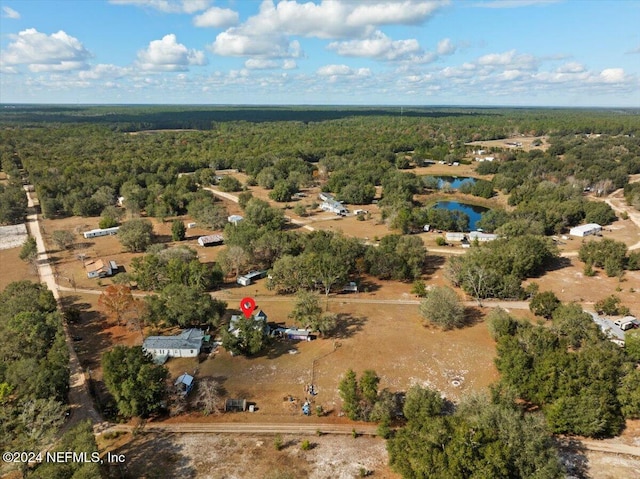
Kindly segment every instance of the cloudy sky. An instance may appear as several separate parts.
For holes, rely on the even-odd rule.
[[[457,105],[582,106],[640,107],[640,0],[183,0],[0,0],[0,103],[103,103]]]

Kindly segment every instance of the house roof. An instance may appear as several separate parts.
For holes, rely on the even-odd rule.
[[[594,230],[598,230],[602,228],[599,224],[591,223],[590,224],[586,224],[577,226],[570,229],[570,232],[574,232],[572,233],[579,232],[588,232]]]
[[[88,261],[84,263],[85,268],[88,273],[95,272],[104,271],[108,271],[109,267],[108,266],[108,262],[102,259],[98,259],[96,260]]]
[[[204,334],[202,330],[198,329],[188,329],[175,336],[151,336],[146,338],[143,342],[143,348],[147,350],[154,349],[198,349],[201,347]]]
[[[174,385],[185,384],[186,386],[190,386],[193,382],[195,378],[187,373],[184,373],[177,378],[174,384]]]
[[[215,234],[213,235],[208,235],[199,237],[198,240],[201,243],[220,243],[224,241],[223,235],[219,234]]]

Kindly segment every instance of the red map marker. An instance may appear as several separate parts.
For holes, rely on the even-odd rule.
[[[245,316],[246,318],[250,318],[252,314],[256,307],[255,300],[250,297],[246,297],[241,300],[240,304],[240,308]]]

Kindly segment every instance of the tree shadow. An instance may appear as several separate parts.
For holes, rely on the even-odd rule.
[[[256,358],[260,358],[275,359],[286,354],[294,354],[290,351],[298,351],[296,344],[298,341],[294,340],[290,340],[283,338],[270,337],[266,346],[257,354],[249,357],[249,359]]]
[[[484,317],[482,312],[479,308],[472,306],[468,307],[465,307],[464,312],[464,317],[465,319],[463,327],[467,327],[472,326],[481,322],[482,322]]]
[[[358,317],[347,313],[348,314],[338,314],[338,318],[336,326],[331,335],[332,338],[339,339],[345,339],[353,337],[354,335],[362,330],[367,321],[367,317]]]
[[[428,255],[426,259],[425,264],[423,268],[423,273],[429,276],[432,276],[438,272],[446,262],[448,260],[444,256],[440,256]]]
[[[555,271],[570,267],[572,266],[571,259],[566,257],[559,257],[548,263],[545,271],[547,272],[551,271]],[[541,272],[541,275],[545,273]]]
[[[365,293],[378,291],[380,289],[380,285],[371,281],[366,279],[361,279],[363,280],[358,281],[358,293],[362,293],[363,292]],[[348,293],[341,293],[344,294],[350,294]]]
[[[128,443],[113,450],[112,454],[122,454],[126,458],[125,462],[117,464],[107,464],[108,477],[143,477],[147,478],[184,477],[196,477],[196,471],[191,462],[190,458],[183,451],[183,446],[177,443],[175,439],[180,436],[164,433],[143,432],[139,433]]]
[[[561,462],[566,471],[568,477],[580,479],[592,479],[588,472],[589,468],[589,462],[586,453],[587,450],[581,442],[571,438],[556,438],[555,440],[557,448],[558,448]]]

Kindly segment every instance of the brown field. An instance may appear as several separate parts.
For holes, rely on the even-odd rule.
[[[508,150],[513,148],[505,144],[507,142],[521,142],[523,146],[516,148],[526,151],[537,149],[545,151],[549,147],[548,138],[544,136],[540,137],[517,136],[509,138],[496,140],[483,140],[466,143],[466,145],[477,146],[485,148],[500,148]],[[542,144],[538,146],[533,146],[532,143],[537,139],[541,140]]]
[[[37,282],[39,281],[38,276],[33,267],[19,258],[21,247],[8,249],[0,250],[0,291],[4,290],[8,284],[15,281],[26,280]]]

